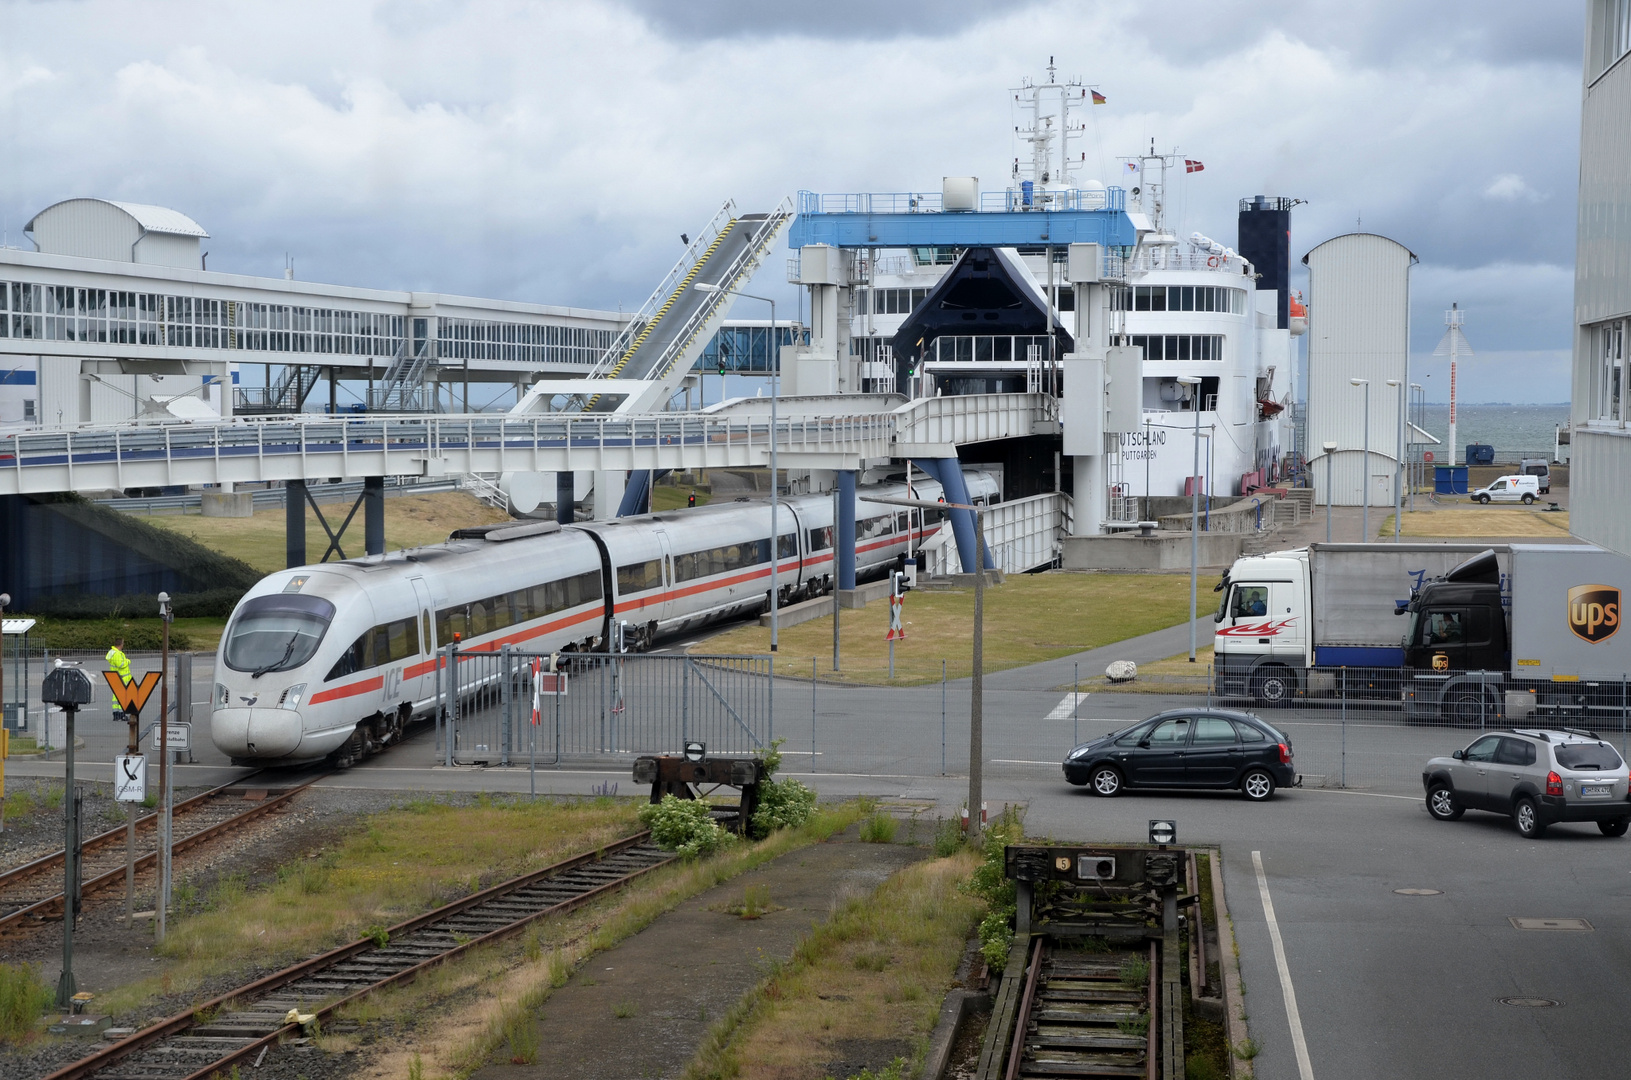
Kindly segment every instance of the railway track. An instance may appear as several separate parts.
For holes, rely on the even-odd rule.
[[[1139,951],[1092,952],[1054,945],[1039,937],[1034,940],[1024,989],[1017,1010],[1014,1039],[1004,1074],[1005,1080],[1062,1080],[1086,1077],[1143,1077],[1154,1080],[1157,1073],[1157,950],[1152,942],[1145,956]]]
[[[293,785],[258,802],[248,803],[227,794],[229,790],[255,786],[256,773],[176,803],[172,809],[172,857],[284,807],[293,797],[321,777],[297,778]],[[60,850],[0,874],[0,934],[62,916],[61,874],[64,852]],[[122,886],[125,879],[127,826],[122,825],[84,840],[81,845],[80,898]],[[153,813],[137,819],[137,874],[156,866],[158,855],[157,830],[159,814]]]
[[[677,857],[652,845],[646,832],[507,881],[391,927],[383,945],[372,938],[361,939],[253,982],[149,1027],[53,1073],[48,1080],[202,1080],[264,1053],[283,1039],[301,1033],[301,1023],[287,1020],[289,1011],[308,1012],[321,1024],[345,1005],[385,987],[410,981],[426,969],[518,932],[540,918],[564,912],[619,888]]]

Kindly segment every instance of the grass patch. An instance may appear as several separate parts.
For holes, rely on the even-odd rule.
[[[969,933],[984,907],[982,900],[959,887],[979,862],[975,852],[963,849],[954,855],[913,865],[894,874],[870,896],[851,898],[800,942],[792,957],[715,1026],[685,1074],[686,1080],[720,1080],[731,1077],[821,1078],[828,1075],[826,1064],[846,1040],[896,1039],[907,1062],[884,1064],[901,1076],[918,1066]]]
[[[248,892],[241,878],[225,878],[209,892],[207,908],[176,922],[157,953],[166,961],[163,972],[107,994],[99,1005],[111,1012],[123,1012],[160,993],[193,991],[209,976],[256,966],[282,965],[366,935],[468,893],[472,882],[486,886],[637,832],[634,804],[602,800],[572,803],[495,798],[467,807],[427,801],[376,815],[333,850],[285,864],[270,887]],[[181,905],[184,882],[176,886],[177,907]]]
[[[1403,512],[1400,528],[1401,536],[1433,538],[1478,537],[1536,537],[1555,538],[1569,533],[1569,515],[1568,511],[1552,512],[1520,507],[1488,507],[1470,505],[1463,507]],[[1393,529],[1393,516],[1390,512],[1383,521],[1378,536],[1391,537]]]
[[[863,821],[860,830],[860,838],[866,843],[893,843],[898,830],[898,820],[891,815],[880,812],[875,812]]]
[[[1011,577],[1002,585],[985,590],[984,670],[993,672],[1068,655],[1175,625],[1185,619],[1189,584],[1187,575],[1086,574],[1056,572]],[[907,636],[896,644],[896,679],[888,679],[888,650],[884,647],[890,606],[882,601],[841,613],[841,671],[835,674],[830,667],[832,630],[830,615],[780,630],[778,673],[808,679],[812,672],[810,657],[817,658],[816,673],[823,679],[864,684],[921,685],[939,681],[944,658],[948,678],[966,678],[972,671],[971,643],[973,588],[911,592],[904,602],[903,621]],[[768,655],[770,631],[754,623],[711,638],[695,648],[696,652]],[[1199,604],[1215,606],[1215,597],[1203,592]]]
[[[1197,648],[1196,661],[1190,664],[1187,651],[1162,660],[1138,665],[1138,676],[1130,682],[1113,683],[1105,677],[1102,671],[1090,674],[1084,671],[1078,687],[1084,698],[1079,704],[1079,713],[1086,716],[1088,709],[1085,699],[1088,694],[1119,693],[1145,694],[1152,693],[1206,695],[1214,659],[1214,648],[1208,645]],[[1209,640],[1212,635],[1212,623],[1203,617],[1199,631],[1199,640]],[[1057,692],[1068,694],[1076,684],[1065,683],[1053,688]]]
[[[658,484],[651,489],[651,512],[659,512],[687,508],[689,495],[695,494],[695,505],[699,507],[707,505],[711,502],[712,496],[710,492],[685,486]]]
[[[54,1000],[55,990],[46,984],[37,965],[0,963],[0,1043],[19,1044],[35,1038],[39,1033],[38,1020]]]
[[[154,526],[188,537],[209,548],[238,558],[264,574],[286,568],[285,509],[276,508],[259,511],[249,518],[208,518],[200,516],[157,516],[143,519]],[[469,494],[455,491],[385,499],[385,534],[387,551],[443,542],[455,528],[509,521],[509,516]],[[307,507],[307,558],[316,563],[328,547],[327,536]],[[325,515],[336,529],[350,508],[346,502],[321,503]],[[360,556],[364,550],[361,532],[348,532],[343,542],[348,556]]]
[[[736,844],[711,857],[671,865],[647,874],[639,888],[614,894],[538,927],[538,949],[533,954],[526,935],[497,948],[474,950],[467,957],[439,967],[410,985],[376,995],[375,1015],[401,1020],[433,1014],[436,1024],[406,1037],[393,1035],[397,1049],[372,1060],[361,1075],[379,1080],[395,1080],[417,1067],[419,1080],[458,1080],[491,1063],[508,1060],[514,1024],[530,1021],[553,991],[566,985],[573,971],[593,956],[616,946],[686,900],[794,850],[823,841],[854,824],[862,815],[855,803],[819,810],[802,827],[779,830],[763,841]],[[475,1003],[448,1011],[444,1003],[461,992],[481,995]]]

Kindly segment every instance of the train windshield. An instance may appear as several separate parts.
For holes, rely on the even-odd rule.
[[[294,594],[280,594],[255,598],[245,603],[232,623],[222,649],[223,662],[233,670],[251,672],[253,676],[296,668],[308,662],[315,653],[335,613],[334,605],[325,599]]]

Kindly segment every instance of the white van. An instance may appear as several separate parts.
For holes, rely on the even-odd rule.
[[[1500,477],[1485,487],[1471,492],[1470,497],[1479,503],[1487,505],[1492,502],[1521,502],[1527,505],[1535,502],[1540,493],[1540,477],[1532,475],[1509,475]]]

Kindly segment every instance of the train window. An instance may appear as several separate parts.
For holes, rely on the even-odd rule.
[[[887,515],[880,517],[874,517],[857,520],[857,539],[864,539],[888,534],[891,530],[893,519],[891,515]]]
[[[782,559],[797,558],[798,554],[797,535],[792,533],[783,535],[779,538],[778,549],[778,557]]]
[[[227,666],[238,671],[274,671],[289,670],[306,664],[315,653],[336,610],[330,601],[296,595],[260,596],[245,602],[233,621],[223,646],[222,659]]]
[[[906,532],[910,531],[909,513],[903,511],[895,514],[895,531],[900,532]]]
[[[325,677],[325,682],[350,675],[367,667],[367,654],[369,641],[374,631],[370,630],[366,632],[342,653]]]
[[[487,602],[489,614],[489,632],[495,631],[511,625],[516,621],[513,617],[511,599],[509,595],[491,597]]]
[[[833,530],[832,526],[828,526],[808,530],[809,551],[823,551],[831,549],[832,545]]]
[[[600,575],[595,572],[587,572],[568,579],[568,599],[570,607],[601,600],[603,594]]]
[[[663,583],[662,574],[662,563],[660,559],[618,567],[617,571],[619,594],[626,595],[661,587]]]
[[[488,633],[491,628],[488,607],[489,601],[485,599],[471,603],[467,610],[467,620],[469,627],[469,637],[476,637]]]
[[[388,659],[393,662],[411,657],[418,652],[415,620],[409,619],[390,623],[387,628]]]
[[[432,648],[430,613],[427,611],[422,614],[421,620],[422,626],[422,633],[423,651],[429,654]]]

